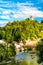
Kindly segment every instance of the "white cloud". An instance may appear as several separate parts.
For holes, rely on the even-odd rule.
[[[4,16],[5,15],[1,16],[0,17],[0,18],[5,19],[10,19],[8,15]]]
[[[21,5],[23,6],[28,5],[26,6],[31,6],[35,4],[30,2],[20,3],[18,1],[18,3],[14,5],[18,6],[22,6]]]
[[[32,16],[31,15],[35,17],[43,17],[43,12],[38,10],[37,8],[31,7],[27,7],[23,6],[25,7],[21,7],[21,9],[24,14],[30,16],[28,15]]]
[[[0,24],[5,24],[6,22],[1,21]]]
[[[0,8],[1,13],[0,11],[1,15],[2,14],[0,17],[0,18],[5,19],[9,19],[10,21],[13,17],[13,21],[15,17],[16,18],[18,19],[19,18],[23,19],[21,18],[26,18],[31,16],[32,15],[34,17],[42,17],[43,19],[43,11],[38,10],[38,8],[32,6],[34,6],[34,3],[29,2],[21,3],[17,2],[19,3],[16,3],[12,2],[14,3],[7,2],[6,6],[4,3],[5,6],[1,5],[1,6],[6,7],[6,9],[4,8]],[[6,3],[6,2],[5,1],[5,3]],[[12,8],[9,8],[10,7]],[[7,10],[7,8],[8,8],[8,9]],[[11,15],[11,13],[12,13],[12,14]]]
[[[22,12],[18,11],[19,12],[15,12],[13,16],[15,18],[20,18],[24,17],[24,14]]]
[[[41,11],[34,7],[28,6],[24,6],[22,2],[22,6],[21,4],[17,4],[18,9],[17,12],[14,13],[13,17],[16,18],[24,18],[28,17],[32,15],[34,17],[42,17],[43,19],[43,11]],[[24,4],[25,4],[25,3],[24,2]],[[19,12],[18,13],[18,11],[19,11]]]
[[[9,10],[5,10],[4,12],[3,10],[3,14],[10,14],[10,11]]]
[[[1,21],[0,22],[0,27],[1,27],[7,24],[9,22],[3,21],[5,22]]]

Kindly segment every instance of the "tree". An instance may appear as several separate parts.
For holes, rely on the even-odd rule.
[[[43,23],[43,20],[40,22]]]
[[[39,22],[34,20],[30,20],[29,18],[24,19],[26,20],[14,21],[12,23],[8,22],[4,27],[0,28],[0,39],[4,39],[9,43],[11,43],[12,41],[16,41],[19,42],[17,41],[27,40],[29,38],[33,40],[37,38],[42,37],[42,36],[38,34],[42,31],[43,31],[43,24],[39,23]]]
[[[38,52],[38,63],[42,63],[43,61],[43,39],[40,40],[42,41],[39,41],[36,47],[36,49]]]
[[[4,45],[2,44],[0,44],[0,61],[3,61],[5,59],[6,55],[6,49]]]
[[[16,52],[14,43],[13,43],[9,46],[8,51],[8,56],[11,57],[16,55]]]

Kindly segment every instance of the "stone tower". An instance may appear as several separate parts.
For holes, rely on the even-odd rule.
[[[33,20],[33,16],[30,16],[30,20]]]

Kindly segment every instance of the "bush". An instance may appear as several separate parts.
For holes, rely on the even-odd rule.
[[[42,63],[43,61],[43,39],[41,39],[38,43],[36,47],[36,49],[38,53],[38,63]]]

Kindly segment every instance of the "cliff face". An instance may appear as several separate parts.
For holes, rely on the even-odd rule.
[[[35,40],[30,40],[30,39],[26,41],[25,47],[26,46],[29,47],[27,46],[34,47],[35,47],[38,42],[39,42],[41,38],[39,38]]]
[[[26,41],[25,45],[23,42],[19,42],[19,44],[17,43],[15,43],[15,45],[17,48],[28,47],[36,47],[36,45],[40,40],[42,38],[39,38],[35,40],[29,40],[31,39],[26,40]]]

